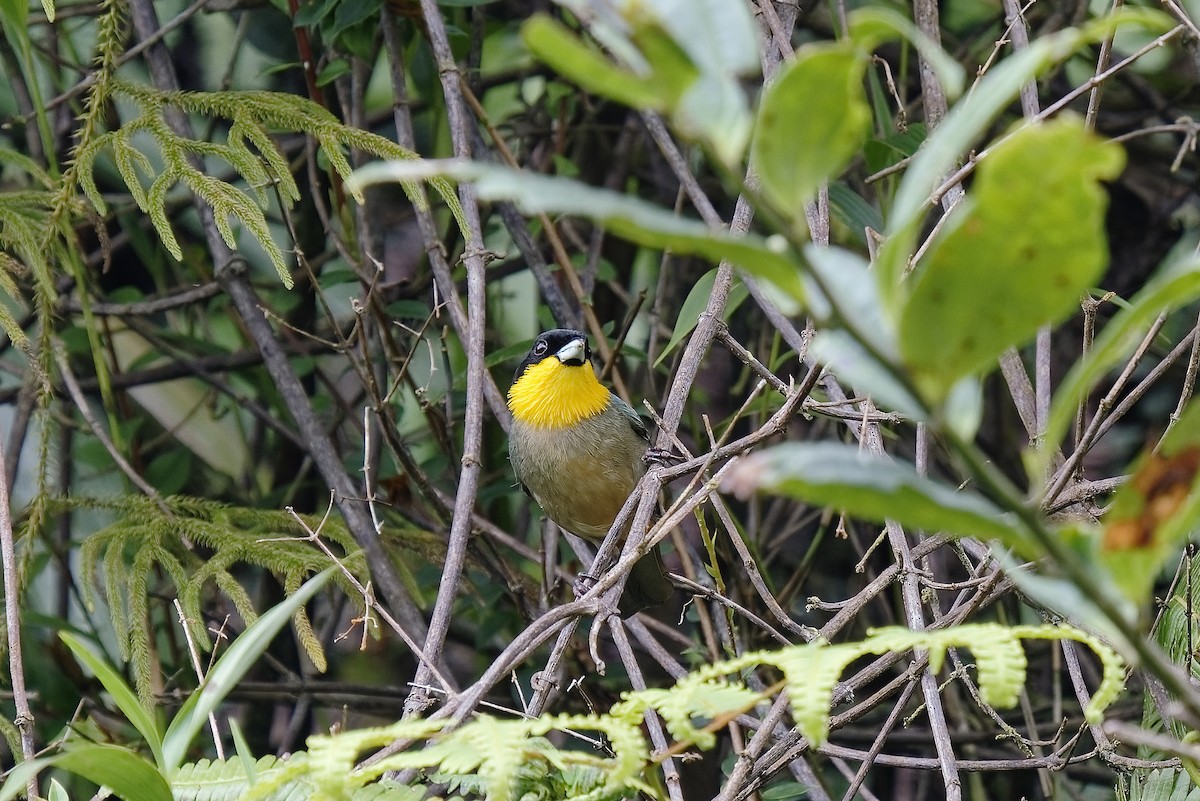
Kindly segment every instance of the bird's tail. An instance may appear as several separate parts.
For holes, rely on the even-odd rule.
[[[674,588],[666,574],[659,545],[634,565],[627,580],[618,608],[622,617],[628,617],[644,609],[660,606],[670,599]]]

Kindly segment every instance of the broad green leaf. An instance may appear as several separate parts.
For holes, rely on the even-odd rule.
[[[941,416],[946,426],[956,434],[960,440],[967,442],[973,441],[981,423],[984,409],[982,382],[974,377],[967,377],[956,383],[951,389],[941,410]]]
[[[869,132],[870,112],[862,85],[866,61],[866,55],[848,43],[804,45],[774,82],[765,90],[759,109],[752,149],[752,156],[765,196],[776,206],[797,221],[802,220],[804,204],[811,200],[822,183],[840,172],[860,149]]]
[[[1144,607],[1149,600],[1155,581],[1169,559],[1174,559],[1200,520],[1200,403],[1192,402],[1158,448],[1140,456],[1131,468],[1131,479],[1118,490],[1104,518],[1104,530],[1100,553],[1101,560],[1109,569],[1119,590],[1139,607]]]
[[[70,745],[68,750],[49,756],[18,764],[8,775],[0,792],[0,801],[9,801],[24,792],[26,782],[33,774],[53,767],[76,774],[98,785],[109,788],[115,795],[127,801],[174,801],[171,789],[163,775],[150,763],[123,747],[105,744],[90,744],[76,747]]]
[[[161,772],[148,762],[124,747],[104,744],[73,747],[55,758],[55,766],[79,775],[97,784],[111,789],[113,793],[127,801],[172,801],[173,797],[169,785]]]
[[[262,615],[239,636],[234,641],[209,672],[203,685],[188,698],[167,729],[162,743],[164,771],[172,773],[178,769],[192,740],[206,724],[208,716],[236,685],[250,668],[254,666],[278,633],[286,626],[292,615],[310,599],[329,579],[338,568],[331,567],[311,578],[295,593]]]
[[[1059,322],[1077,308],[1082,293],[1099,279],[1108,261],[1104,225],[1107,196],[1099,181],[1117,176],[1125,161],[1121,148],[1086,131],[1080,119],[1060,118],[1049,123],[1023,127],[995,147],[991,155],[980,163],[971,193],[956,208],[908,284],[899,319],[900,348],[920,390],[930,399],[940,400],[959,379],[993,365],[1003,351],[1031,340],[1040,326]]]
[[[6,35],[27,38],[28,32],[26,27],[29,11],[29,4],[20,0],[0,0],[0,20],[3,20]]]
[[[870,456],[850,445],[827,443],[790,443],[773,447],[752,455],[734,467],[724,486],[742,497],[760,490],[794,497],[815,505],[834,507],[856,517],[877,521],[894,520],[905,526],[957,536],[970,536],[988,540],[993,539],[1028,550],[1028,537],[1011,519],[983,497],[919,475],[911,465]]]
[[[901,283],[932,193],[967,152],[973,143],[987,131],[995,117],[1012,103],[1026,83],[1054,64],[1068,57],[1086,43],[1099,40],[1123,24],[1138,24],[1153,29],[1166,29],[1171,23],[1165,15],[1157,12],[1126,7],[1077,29],[1068,29],[1038,38],[1026,48],[994,65],[967,96],[955,105],[918,152],[906,170],[896,195],[885,241],[876,263],[884,298],[891,301]]]
[[[155,716],[142,705],[134,691],[117,671],[105,660],[93,651],[91,647],[82,637],[67,631],[59,631],[59,638],[67,645],[78,660],[90,670],[112,697],[115,704],[142,736],[150,749],[158,765],[163,766],[162,733]]]
[[[825,324],[854,329],[858,337],[889,361],[896,361],[895,336],[879,297],[877,285],[870,274],[867,262],[857,254],[841,248],[811,244],[804,247],[804,256],[811,269],[802,277],[809,310],[813,317]]]
[[[606,56],[585,44],[563,26],[542,15],[535,16],[522,29],[530,51],[561,74],[590,91],[640,109],[666,110],[679,133],[707,144],[722,162],[732,166],[740,163],[751,125],[749,108],[737,76],[758,70],[757,39],[753,22],[744,4],[713,0],[659,0],[653,4],[629,3],[618,6],[586,0],[566,0],[563,4],[570,8],[596,38],[612,52],[622,66],[613,65]]]
[[[1200,260],[1190,256],[1166,267],[1153,279],[1103,328],[1086,355],[1072,366],[1053,398],[1046,431],[1040,451],[1033,456],[1039,461],[1030,468],[1029,475],[1045,476],[1045,461],[1054,453],[1074,418],[1077,406],[1104,376],[1131,353],[1144,336],[1148,327],[1157,316],[1191,302],[1200,296]]]
[[[725,260],[771,282],[799,303],[804,298],[798,261],[791,257],[779,238],[766,239],[752,234],[739,236],[710,228],[698,221],[679,217],[664,208],[613,191],[591,187],[571,180],[534,174],[499,166],[454,159],[380,162],[358,169],[347,183],[347,191],[354,192],[367,185],[380,182],[424,180],[440,176],[463,182],[473,182],[480,200],[510,200],[526,214],[550,213],[580,216],[602,223],[610,232],[644,246],[702,256],[715,263]],[[793,314],[797,308],[783,310]]]
[[[667,344],[655,362],[655,368],[696,328],[699,316],[707,306],[716,279],[716,269],[714,268],[703,275],[692,287],[680,308],[675,327]],[[748,289],[739,281],[735,281],[725,306],[726,319],[738,308],[748,295]]]
[[[759,69],[758,39],[755,24],[747,5],[743,3],[732,3],[727,0],[654,0],[654,3],[627,3],[636,26],[638,16],[653,14],[656,19],[702,71],[714,74],[743,75],[757,73]]]
[[[897,412],[914,421],[920,422],[928,420],[922,405],[884,364],[866,350],[861,343],[844,330],[833,328],[818,331],[811,342],[810,351],[815,359],[822,363],[841,380],[853,388],[857,394],[869,396],[877,407],[885,411]]]
[[[753,125],[748,103],[739,83],[731,77],[703,75],[693,81],[672,110],[672,122],[676,130],[684,136],[702,142],[710,147],[714,155],[730,169],[740,168]]]
[[[617,101],[632,108],[656,110],[666,107],[667,98],[656,86],[653,80],[617,66],[603,54],[582,40],[561,23],[543,14],[536,14],[521,26],[521,33],[526,45],[537,58],[561,75],[589,91]]]
[[[649,44],[652,37],[667,36],[686,56],[696,75],[670,107],[672,122],[681,134],[706,143],[724,164],[734,167],[740,164],[752,125],[747,100],[739,82],[739,76],[755,73],[759,70],[758,40],[755,25],[746,4],[724,0],[657,0],[653,3],[630,3],[625,6],[627,16],[634,27],[634,39],[638,42],[657,76],[681,72],[670,49]]]

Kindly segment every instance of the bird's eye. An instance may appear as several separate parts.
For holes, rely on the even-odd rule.
[[[542,355],[547,352],[548,346],[546,342],[543,340],[537,342],[534,347],[533,351],[535,355]]]

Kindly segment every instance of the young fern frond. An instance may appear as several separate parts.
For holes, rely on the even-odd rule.
[[[783,671],[796,724],[814,749],[827,740],[833,687],[844,668],[865,655],[925,650],[933,670],[938,670],[949,648],[969,648],[975,657],[980,691],[986,703],[1013,707],[1025,678],[1026,660],[1021,643],[1023,639],[1074,640],[1088,645],[1099,656],[1104,676],[1084,714],[1094,724],[1124,686],[1124,663],[1118,655],[1092,635],[1067,626],[1004,626],[997,624],[972,624],[934,631],[912,631],[899,627],[874,630],[865,641],[836,645],[813,643],[772,651],[760,651],[698,669],[669,689],[630,692],[606,714],[549,715],[534,719],[503,720],[482,714],[454,731],[444,732],[447,721],[405,720],[391,726],[309,738],[307,754],[296,754],[280,775],[249,787],[246,801],[267,798],[280,781],[307,781],[316,796],[349,798],[387,771],[412,769],[436,771],[436,781],[445,781],[445,774],[476,777],[476,794],[493,801],[527,798],[571,798],[575,801],[606,801],[639,792],[658,797],[645,774],[655,764],[641,726],[648,709],[659,713],[678,746],[712,748],[716,741],[710,729],[764,701],[764,696],[727,677],[766,665]],[[552,732],[594,731],[606,736],[609,755],[555,748],[545,737]],[[547,777],[573,769],[587,770],[590,781],[567,794],[545,793]],[[414,742],[413,749],[374,761],[369,767],[356,767],[361,753],[400,739]],[[534,765],[542,765],[543,792],[534,792],[520,783]]]
[[[251,779],[247,775],[247,766],[241,759],[217,760],[202,759],[196,762],[183,765],[172,779],[172,790],[176,801],[236,801],[250,784]],[[252,763],[251,768],[256,781],[266,781],[282,770],[285,762],[273,756],[265,756]],[[306,797],[297,794],[306,789],[301,785],[295,784],[289,787],[281,787],[279,792],[272,795],[273,801],[295,797]]]

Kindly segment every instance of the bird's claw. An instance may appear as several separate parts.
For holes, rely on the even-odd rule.
[[[643,458],[647,464],[662,466],[681,463],[684,459],[680,456],[672,453],[666,449],[656,448],[648,448]]]

